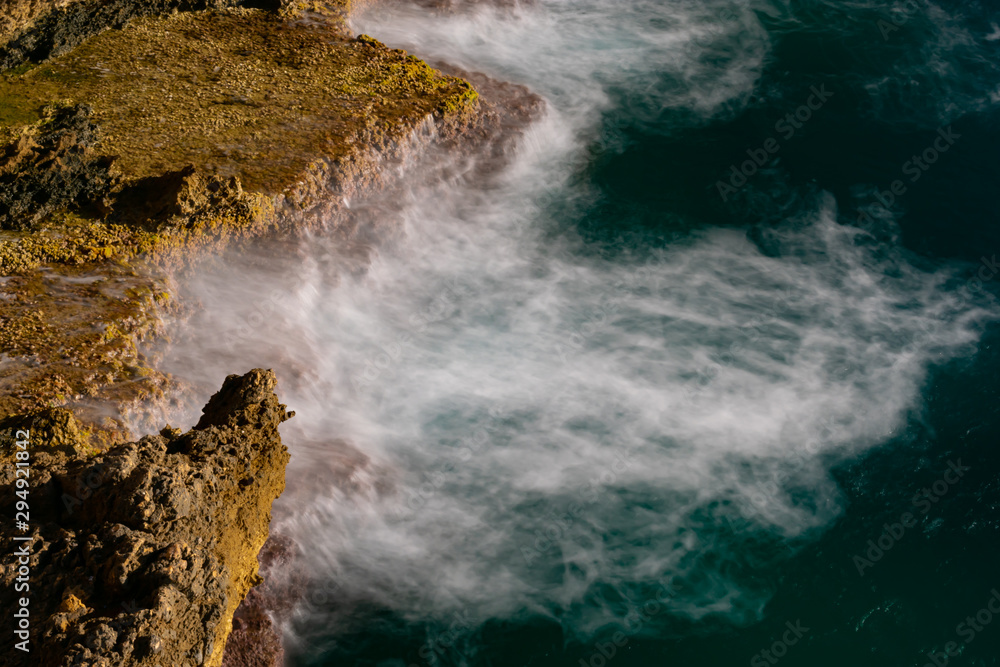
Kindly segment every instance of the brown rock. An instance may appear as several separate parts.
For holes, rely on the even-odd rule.
[[[274,374],[260,369],[227,378],[221,391],[212,397],[197,428],[171,440],[155,434],[95,456],[51,454],[40,447],[44,430],[32,430],[32,484],[30,490],[33,541],[30,546],[32,635],[30,653],[10,652],[5,665],[42,667],[69,665],[220,665],[235,609],[258,578],[257,556],[268,535],[271,502],[283,491],[287,450],[281,443],[277,428],[291,414],[277,401]],[[16,489],[12,475],[0,479],[0,511],[13,517]],[[5,569],[0,579],[0,607],[15,608],[14,572]],[[8,553],[15,549],[11,522],[3,523],[0,533]]]
[[[100,155],[95,148],[99,141],[99,129],[90,119],[91,109],[84,105],[68,106],[54,105],[47,108],[43,122],[24,129],[15,140],[0,148],[0,228],[24,230],[56,210],[72,208],[89,210],[97,214],[110,213],[110,194],[119,184],[121,179],[112,157]]]

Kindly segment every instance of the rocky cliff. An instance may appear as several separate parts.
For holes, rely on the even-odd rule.
[[[468,81],[442,73],[404,52],[347,32],[340,4],[311,4],[306,8],[288,5],[271,10],[241,7],[140,16],[117,28],[114,22],[72,46],[38,62],[26,58],[0,75],[0,343],[7,356],[0,366],[0,416],[62,405],[74,411],[107,444],[126,438],[125,416],[169,393],[168,381],[139,349],[143,341],[156,334],[158,315],[170,308],[169,275],[237,243],[340,225],[348,199],[379,184],[385,166],[407,153],[415,137],[430,133],[452,138],[488,121],[490,113]],[[72,8],[105,4],[80,1],[44,15],[59,18]],[[44,18],[23,29],[44,29]]]
[[[31,654],[10,653],[12,665],[220,665],[278,665],[281,649],[268,612],[289,608],[298,591],[251,595],[235,613],[257,576],[257,554],[266,539],[272,500],[281,492],[287,455],[276,430],[286,413],[273,394],[274,376],[261,370],[228,379],[195,429],[184,435],[170,429],[136,440],[130,428],[155,422],[186,388],[158,370],[153,346],[163,316],[187,308],[172,296],[172,280],[223,250],[319,233],[349,238],[356,222],[348,202],[386,188],[386,173],[432,144],[454,152],[476,148],[491,159],[479,160],[477,169],[503,159],[512,133],[540,110],[541,101],[525,89],[466,72],[443,71],[346,27],[347,0],[7,0],[0,15],[0,440],[0,504],[9,519],[17,502],[11,438],[18,428],[31,430]],[[13,570],[4,570],[0,605],[13,608]],[[5,520],[0,535],[9,547],[15,534]]]
[[[292,415],[276,398],[274,373],[258,369],[241,376],[230,376],[205,407],[196,428],[186,433],[169,430],[92,455],[79,426],[67,411],[49,411],[29,417],[9,419],[2,426],[30,432],[30,531],[16,531],[11,520],[0,522],[5,554],[27,546],[30,590],[15,594],[16,571],[5,569],[0,580],[0,608],[14,610],[17,596],[29,596],[31,618],[30,653],[8,650],[3,664],[42,667],[61,665],[118,666],[160,665],[167,666],[220,665],[234,610],[257,580],[257,555],[268,536],[271,503],[282,491],[288,454],[280,439],[277,426]],[[0,480],[0,513],[13,518],[17,499],[13,466],[6,460]],[[31,536],[31,542],[14,542],[13,536]]]

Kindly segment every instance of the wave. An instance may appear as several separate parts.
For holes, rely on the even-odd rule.
[[[443,17],[405,7],[357,19],[360,29],[433,58],[531,85],[550,101],[549,114],[526,132],[514,162],[488,186],[457,180],[411,187],[392,202],[368,203],[392,210],[398,231],[377,241],[365,266],[351,264],[336,238],[311,238],[293,253],[232,256],[181,285],[205,307],[177,329],[165,368],[199,386],[213,387],[224,374],[263,364],[277,370],[283,400],[298,413],[282,432],[292,451],[287,492],[276,505],[274,529],[298,542],[314,578],[337,584],[337,603],[305,610],[306,622],[329,632],[362,607],[386,610],[411,621],[464,617],[470,624],[534,614],[558,620],[570,634],[589,635],[669,589],[669,616],[699,619],[712,615],[743,623],[758,617],[770,595],[750,573],[765,543],[793,543],[830,524],[844,508],[831,472],[837,464],[892,440],[904,445],[907,420],[920,418],[922,386],[934,365],[974,352],[985,322],[997,318],[996,306],[963,288],[957,269],[928,266],[896,245],[840,222],[832,195],[814,195],[772,228],[702,228],[663,248],[621,248],[611,257],[587,251],[565,223],[596,197],[576,174],[609,109],[654,122],[667,109],[681,110],[690,125],[733,115],[753,93],[773,48],[772,23],[790,11],[776,4],[550,2],[510,10],[481,7]]]

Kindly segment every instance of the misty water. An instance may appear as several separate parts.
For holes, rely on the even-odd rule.
[[[974,3],[717,2],[542,0],[501,9],[482,3],[443,13],[400,3],[355,16],[352,27],[425,58],[526,85],[545,99],[545,112],[523,132],[503,170],[486,178],[446,152],[401,167],[393,192],[349,203],[368,224],[350,244],[337,234],[312,236],[297,247],[226,256],[178,286],[201,309],[173,325],[164,368],[197,388],[199,405],[226,375],[259,366],[276,369],[281,399],[298,413],[281,431],[292,454],[286,494],[275,504],[272,531],[298,543],[312,590],[282,622],[292,665],[764,665],[922,665],[949,641],[960,642],[963,665],[997,665],[1000,623],[965,642],[955,625],[981,608],[997,585],[997,376],[996,197],[1000,84],[1000,11]],[[956,460],[969,469],[923,509],[913,496],[942,478]],[[875,558],[866,551],[907,510],[916,522]],[[932,148],[934,161],[903,165]],[[887,198],[896,179],[906,191]]]

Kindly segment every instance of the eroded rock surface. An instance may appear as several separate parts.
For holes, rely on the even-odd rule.
[[[0,19],[0,70],[14,67],[29,59],[37,61],[62,53],[74,47],[87,38],[109,28],[120,28],[133,18],[165,14],[174,11],[189,11],[237,4],[228,0],[9,0]]]
[[[110,210],[109,194],[120,184],[120,175],[114,167],[114,157],[99,155],[95,150],[99,133],[98,127],[90,120],[90,108],[85,105],[65,106],[54,105],[47,108],[44,122],[25,128],[11,143],[0,147],[0,229],[24,230],[55,210],[90,207],[101,213]]]
[[[278,435],[278,425],[292,415],[277,399],[273,372],[256,369],[242,376],[228,376],[221,390],[211,398],[197,427],[186,433],[169,429],[96,455],[65,455],[85,441],[68,412],[46,413],[4,419],[4,436],[13,436],[12,428],[32,428],[30,505],[31,533],[16,532],[9,521],[3,523],[3,541],[8,554],[23,545],[12,540],[13,535],[33,535],[30,547],[31,653],[8,652],[5,664],[39,667],[70,665],[157,665],[172,666],[219,665],[236,608],[259,578],[257,556],[268,535],[271,504],[284,488],[284,472],[289,456]],[[0,487],[0,505],[5,516],[13,517],[16,499],[12,465],[5,465]],[[14,570],[4,570],[0,587],[0,608],[15,608]],[[5,457],[12,450],[5,442]]]

